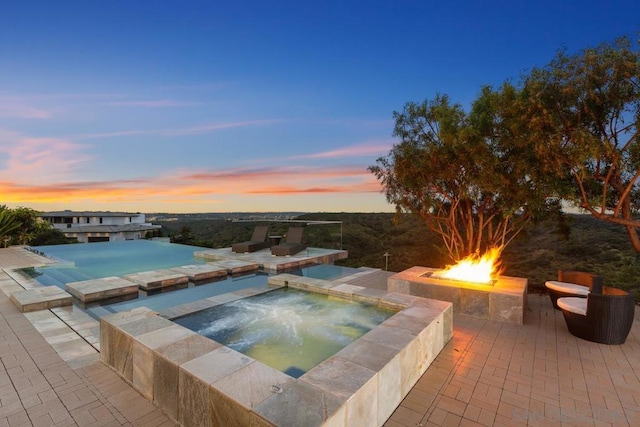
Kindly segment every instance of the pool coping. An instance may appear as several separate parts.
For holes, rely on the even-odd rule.
[[[273,289],[286,286],[397,309],[397,313],[369,332],[297,379],[174,323],[168,319],[270,290],[252,288],[213,297],[161,313],[141,308],[104,317],[100,321],[101,358],[135,388],[183,425],[210,425],[234,423],[241,425],[288,425],[293,424],[334,426],[353,425],[381,425],[386,421],[444,346],[452,338],[453,312],[451,303],[342,283],[340,279],[332,281],[287,274],[268,277],[268,284]]]

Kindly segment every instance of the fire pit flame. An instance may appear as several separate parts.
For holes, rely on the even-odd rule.
[[[433,273],[433,277],[483,284],[491,284],[499,274],[499,259],[502,249],[501,247],[495,247],[488,250],[484,255],[472,254],[461,260],[456,265],[448,266],[442,270]]]

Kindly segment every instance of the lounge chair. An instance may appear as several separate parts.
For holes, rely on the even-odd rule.
[[[251,240],[243,242],[232,244],[232,251],[236,253],[242,253],[253,252],[270,247],[270,242],[267,238],[268,230],[268,226],[262,225],[255,227],[252,235]]]
[[[307,248],[306,244],[302,244],[302,239],[304,228],[302,227],[290,227],[286,233],[285,242],[271,247],[271,251],[272,255],[280,256],[284,256],[293,255]]]
[[[590,273],[578,271],[566,270],[558,270],[558,281],[547,281],[545,285],[550,297],[552,303],[555,309],[559,309],[557,303],[557,299],[563,297],[579,297],[586,298],[590,292],[602,293],[603,281],[602,277]]]
[[[635,308],[635,299],[634,295],[619,289],[607,287],[603,287],[603,293],[590,292],[586,298],[572,297],[564,297],[557,300],[558,305],[563,314],[570,333],[582,339],[605,344],[623,344],[627,337],[633,324]]]

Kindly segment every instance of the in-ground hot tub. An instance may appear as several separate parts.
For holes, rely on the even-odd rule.
[[[230,425],[337,425],[382,425],[424,372],[452,335],[452,307],[451,303],[346,284],[286,274],[269,278],[270,286],[297,288],[345,299],[361,301],[384,309],[393,308],[397,312],[339,351],[298,377],[294,378],[259,361],[194,332],[149,310],[140,309],[103,318],[101,322],[101,358],[137,389],[185,426]],[[166,316],[176,317],[250,296],[265,290],[245,290],[214,297],[171,310]]]
[[[173,319],[177,323],[285,373],[296,379],[393,315],[398,311],[363,302],[332,297],[328,295],[286,287],[224,304]]]

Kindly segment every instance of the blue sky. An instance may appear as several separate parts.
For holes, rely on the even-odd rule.
[[[301,211],[354,212],[391,211],[374,176],[366,170],[392,147],[393,113],[409,101],[420,102],[441,92],[467,107],[484,84],[497,85],[535,67],[546,65],[560,48],[573,52],[625,35],[637,38],[640,33],[640,2],[636,1],[409,1],[77,1],[4,1],[0,15],[0,204],[29,207],[44,211],[65,209],[160,212]]]

